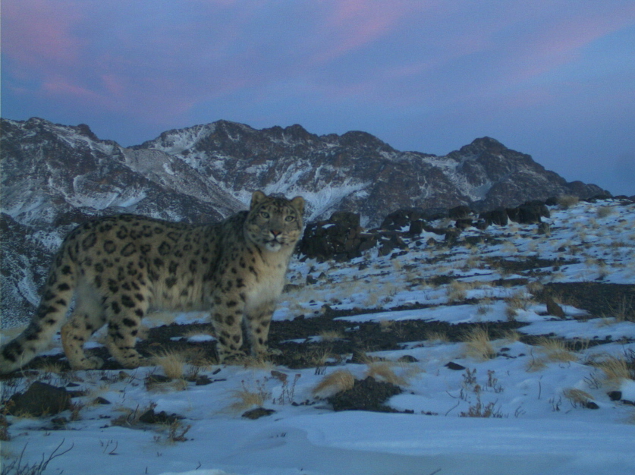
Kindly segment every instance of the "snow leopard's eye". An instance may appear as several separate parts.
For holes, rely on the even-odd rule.
[[[264,219],[268,219],[270,218],[270,214],[269,213],[265,211],[261,211],[260,214],[260,216]]]
[[[291,215],[287,215],[289,216],[286,216],[285,221],[290,222],[291,222],[295,221],[296,217]]]

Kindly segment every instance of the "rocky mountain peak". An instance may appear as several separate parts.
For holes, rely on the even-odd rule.
[[[343,134],[340,139],[340,145],[343,147],[352,147],[361,150],[368,151],[391,152],[396,152],[393,148],[373,135],[362,131],[350,131]]]

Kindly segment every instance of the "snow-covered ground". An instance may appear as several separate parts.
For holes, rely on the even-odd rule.
[[[451,247],[433,245],[443,236],[423,235],[408,242],[408,252],[396,257],[379,257],[376,250],[349,263],[294,262],[288,278],[297,287],[285,294],[274,317],[278,321],[319,314],[326,309],[363,309],[358,315],[341,317],[352,333],[359,322],[378,321],[388,331],[398,331],[401,321],[416,319],[462,323],[481,323],[513,320],[528,324],[491,343],[491,355],[481,357],[478,344],[448,341],[440,334],[421,341],[409,341],[397,349],[369,354],[382,360],[305,369],[228,366],[186,367],[185,371],[209,377],[213,382],[204,386],[179,380],[148,386],[146,376],[164,372],[161,367],[144,367],[136,370],[43,373],[34,378],[5,382],[5,394],[26,388],[35,379],[88,392],[86,396],[73,399],[75,410],[46,418],[8,416],[10,441],[1,442],[4,467],[19,460],[22,467],[49,459],[46,474],[316,474],[564,474],[635,474],[635,406],[610,399],[608,391],[621,391],[622,400],[635,401],[635,380],[611,376],[601,362],[635,359],[635,301],[625,299],[608,306],[615,311],[585,319],[585,312],[563,300],[565,319],[547,315],[545,304],[533,300],[539,286],[552,282],[598,282],[635,285],[635,206],[606,200],[595,204],[581,203],[564,210],[551,208],[551,235],[538,234],[536,225],[514,225],[463,232],[469,239]],[[386,403],[402,413],[351,411],[337,412],[313,390],[327,376],[343,369],[360,380],[370,373],[399,384],[404,391]],[[136,419],[148,408],[185,417],[171,426],[142,423]],[[262,406],[276,412],[253,421],[240,416],[252,406],[248,396],[262,396]],[[518,334],[558,336],[575,345],[555,347],[546,339],[533,345],[520,342]],[[513,270],[508,264],[535,259],[550,263],[543,268]],[[528,279],[527,285],[499,285],[501,279],[518,284],[520,278]],[[61,425],[51,420],[57,416],[67,420]],[[318,283],[304,286],[308,275]],[[94,404],[98,396],[111,404]],[[448,368],[449,361],[464,369]],[[385,312],[363,312],[383,307]]]

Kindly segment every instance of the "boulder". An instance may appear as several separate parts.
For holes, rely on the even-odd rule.
[[[374,247],[377,241],[377,236],[370,234],[364,233],[360,225],[360,215],[349,212],[336,212],[327,220],[308,224],[298,247],[299,252],[310,258],[315,258],[321,261],[330,259],[345,260],[361,256],[361,252]]]

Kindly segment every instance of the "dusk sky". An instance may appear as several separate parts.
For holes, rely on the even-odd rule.
[[[635,195],[635,0],[201,0],[2,0],[2,117],[21,121],[35,116],[66,125],[88,124],[97,136],[129,147],[157,137],[162,131],[226,119],[259,128],[300,124],[312,133],[323,134],[360,130],[369,132],[396,148],[444,155],[482,136],[494,137],[508,147],[531,155],[536,161],[567,179],[594,183],[616,194]]]

